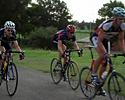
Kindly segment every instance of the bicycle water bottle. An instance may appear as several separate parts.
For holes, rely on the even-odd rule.
[[[105,80],[108,73],[107,71],[104,71],[101,76],[102,79]]]
[[[5,60],[4,65],[3,71],[4,70],[5,71],[7,67],[7,62]]]

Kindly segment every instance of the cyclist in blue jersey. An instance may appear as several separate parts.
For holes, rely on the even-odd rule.
[[[76,27],[73,25],[66,25],[68,26],[64,29],[60,30],[56,33],[56,38],[53,40],[57,42],[58,52],[59,50],[59,57],[61,61],[61,58],[64,58],[64,66],[65,66],[67,59],[64,54],[64,52],[67,48],[67,44],[70,40],[71,43],[73,43],[73,48],[80,51],[78,51],[78,54],[81,55],[79,46],[78,45],[76,41],[76,37],[74,33],[75,33]]]
[[[12,47],[15,47],[17,51],[22,52],[21,48],[20,47],[16,38],[16,36],[15,23],[14,23],[11,21],[6,21],[4,25],[4,28],[1,28],[0,31],[0,51],[3,52],[12,50]],[[23,53],[22,53],[19,55],[20,59],[23,59],[24,57]],[[1,53],[0,55],[0,59],[2,62],[1,58],[2,59]]]
[[[98,85],[100,82],[99,78],[103,80],[103,77],[102,76],[106,68],[106,66],[105,62],[104,57],[107,53],[107,38],[109,37],[108,33],[112,33],[113,38],[114,36],[118,38],[119,47],[120,47],[123,53],[125,53],[125,43],[124,39],[125,25],[124,21],[125,15],[125,9],[120,7],[114,7],[114,9],[112,11],[112,16],[113,14],[112,18],[105,21],[101,24],[99,26],[94,34],[92,35],[91,40],[96,49],[97,52],[99,56],[96,60],[94,66],[92,70],[92,84],[94,85]],[[101,64],[102,64],[102,66],[100,71],[100,75],[98,78],[97,71],[98,69]],[[101,92],[102,95],[106,95],[105,91],[103,89]],[[103,61],[103,65],[102,63]]]

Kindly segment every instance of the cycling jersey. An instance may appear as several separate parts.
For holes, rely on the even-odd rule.
[[[76,41],[76,37],[73,33],[73,35],[70,39],[68,36],[68,34],[67,30],[63,29],[65,30],[61,30],[56,33],[54,41],[57,41],[58,43],[58,40],[61,40],[63,44],[65,44],[70,41],[72,42]]]
[[[16,30],[13,30],[11,38],[10,36],[9,38],[4,35],[4,30],[6,29],[3,28],[1,29],[0,30],[0,36],[1,46],[4,46],[6,50],[11,50],[11,46],[14,40],[15,42],[16,39]]]
[[[102,29],[105,33],[106,34],[111,32],[114,33],[115,36],[115,33],[122,32],[120,31],[125,31],[125,23],[122,23],[120,26],[116,27],[113,26],[113,20],[111,19],[109,19],[105,21],[99,25],[98,29]],[[91,35],[96,36],[97,36],[102,34],[96,33],[95,32]]]
[[[101,29],[105,32],[104,39],[102,42],[106,49],[107,49],[107,39],[109,36],[109,33],[111,33],[113,34],[110,34],[110,37],[112,35],[112,37],[117,36],[119,32],[125,31],[125,23],[123,23],[120,25],[116,27],[113,26],[113,21],[114,20],[110,19],[105,21],[99,25],[98,29]],[[90,38],[95,47],[97,46],[98,39],[98,35],[101,35],[101,33],[97,32],[98,33],[94,32],[93,31],[91,38]]]

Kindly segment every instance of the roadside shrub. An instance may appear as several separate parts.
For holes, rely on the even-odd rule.
[[[39,28],[35,28],[35,30],[31,32],[29,36],[28,37],[28,43],[30,47],[38,48],[49,49],[51,48],[51,40],[52,36],[56,33],[57,29],[53,27],[49,27],[45,28],[46,27],[41,27]]]

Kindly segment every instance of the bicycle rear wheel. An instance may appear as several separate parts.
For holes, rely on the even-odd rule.
[[[79,86],[79,69],[76,63],[72,61],[71,61],[68,66],[67,73],[68,80],[69,84],[73,90],[76,90]]]
[[[6,85],[7,91],[10,96],[13,96],[15,93],[17,89],[18,81],[18,72],[15,64],[14,63],[10,63],[10,65],[9,63],[7,67],[6,80]]]
[[[84,95],[89,99],[93,99],[95,97],[97,90],[94,88],[96,87],[91,84],[91,72],[90,68],[86,66],[87,67],[83,67],[80,72],[79,77],[79,81],[81,90]]]
[[[113,72],[109,78],[108,83],[108,90],[109,96],[111,100],[125,100],[125,85],[124,87],[125,83],[125,79],[120,73],[114,72]]]
[[[52,79],[55,84],[58,84],[62,79],[62,64],[57,58],[53,58],[51,62],[50,70],[51,76]]]

